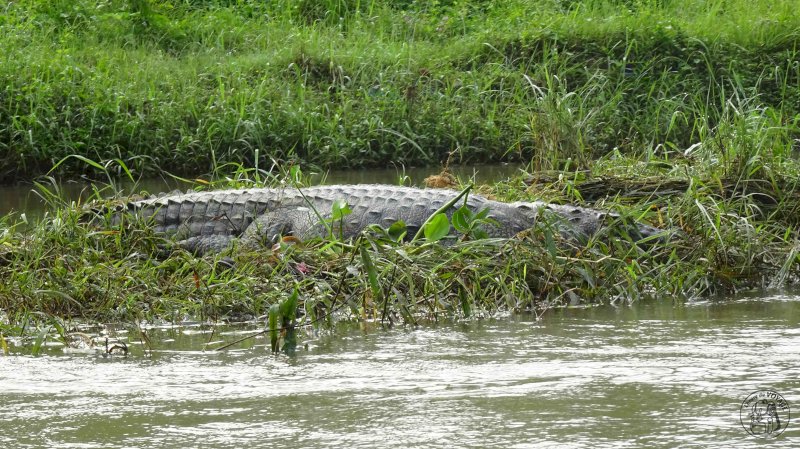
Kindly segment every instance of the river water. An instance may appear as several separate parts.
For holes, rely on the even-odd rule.
[[[674,448],[703,448],[800,447],[800,420],[791,421],[782,436],[769,439],[751,437],[740,424],[740,407],[749,393],[766,388],[781,393],[795,412],[800,410],[800,295],[778,294],[687,303],[665,299],[628,306],[550,310],[538,321],[526,315],[386,329],[376,324],[343,324],[327,335],[302,337],[305,348],[293,357],[270,355],[262,338],[223,352],[202,351],[206,341],[234,341],[240,334],[231,329],[221,335],[196,326],[148,331],[153,350],[145,354],[135,333],[121,335],[134,349],[129,356],[66,353],[55,345],[41,355],[0,357],[0,448],[164,448],[321,447]]]

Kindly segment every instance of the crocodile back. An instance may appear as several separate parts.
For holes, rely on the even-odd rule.
[[[263,188],[194,192],[175,194],[128,203],[128,210],[152,221],[156,231],[170,234],[179,233],[188,236],[223,235],[240,235],[254,219],[262,214],[302,207],[314,210],[323,218],[330,216],[334,201],[344,200],[353,212],[344,218],[346,226],[345,236],[351,236],[372,223],[387,227],[399,220],[404,221],[411,232],[419,228],[429,216],[459,194],[455,191],[382,185],[336,185],[301,188]],[[489,217],[501,224],[497,226],[487,226],[485,230],[493,237],[509,237],[533,225],[528,216],[512,205],[487,199],[478,195],[469,195],[466,204],[475,212],[485,208],[490,209]],[[448,216],[464,203],[460,200],[448,210]]]

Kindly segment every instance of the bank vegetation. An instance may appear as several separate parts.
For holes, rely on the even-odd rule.
[[[0,87],[0,181],[9,182],[40,175],[36,190],[50,202],[48,215],[31,224],[19,213],[0,218],[0,344],[5,336],[64,334],[73,322],[133,323],[256,320],[282,309],[284,322],[323,327],[344,318],[409,324],[428,319],[456,319],[512,312],[540,314],[552,307],[634,302],[646,298],[693,300],[754,288],[783,288],[798,282],[800,106],[799,18],[795,1],[543,0],[406,2],[362,1],[41,1],[8,2],[0,11]],[[512,240],[465,239],[452,247],[423,239],[410,243],[397,242],[392,233],[373,230],[352,241],[288,242],[256,252],[237,252],[200,257],[172,247],[144,223],[109,229],[85,221],[85,204],[71,203],[59,194],[58,179],[81,174],[110,179],[159,172],[206,174],[197,189],[304,183],[298,168],[437,164],[444,162],[522,161],[527,169],[512,180],[476,190],[500,200],[542,199],[613,210],[626,219],[664,228],[668,243],[641,246],[612,226],[586,242],[566,241],[544,221]],[[103,204],[120,194],[113,181],[95,184],[87,199]],[[286,318],[287,304],[296,304],[302,316]]]

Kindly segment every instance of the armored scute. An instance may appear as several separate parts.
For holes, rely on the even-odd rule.
[[[460,194],[456,191],[381,185],[333,185],[303,188],[261,188],[196,192],[167,195],[128,203],[126,210],[151,221],[156,231],[173,236],[179,245],[198,253],[215,252],[227,248],[233,238],[240,238],[243,245],[253,246],[289,235],[304,239],[327,236],[329,231],[325,223],[331,216],[334,202],[344,201],[352,211],[335,224],[336,231],[344,238],[355,237],[368,226],[374,224],[387,228],[396,222],[402,221],[406,224],[409,235],[413,235],[431,215]],[[487,208],[489,221],[482,228],[490,237],[509,238],[534,226],[538,217],[544,212],[550,212],[561,232],[574,236],[591,236],[617,215],[583,207],[556,205],[540,202],[524,202],[506,203],[487,199],[478,195],[468,195],[465,202],[462,198],[446,211],[449,216],[464,204],[475,213]],[[638,238],[647,238],[659,233],[659,229],[638,223],[630,233]],[[114,215],[113,224],[119,224],[124,210]]]

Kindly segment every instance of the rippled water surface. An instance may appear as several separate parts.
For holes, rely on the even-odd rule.
[[[778,439],[762,440],[748,435],[739,423],[740,404],[751,391],[768,388],[780,392],[796,411],[800,409],[800,296],[774,296],[678,305],[668,301],[618,308],[569,309],[551,312],[540,321],[519,317],[422,326],[418,328],[342,327],[331,335],[303,339],[309,346],[293,358],[268,356],[263,342],[225,352],[202,352],[203,344],[212,337],[196,327],[152,332],[154,351],[146,356],[138,346],[131,356],[106,358],[93,354],[68,354],[54,347],[45,356],[0,356],[0,447],[162,448],[167,447],[544,447],[800,447],[800,419],[794,420]]]

